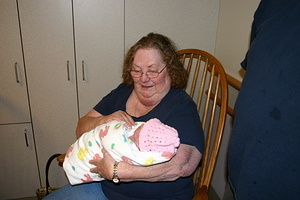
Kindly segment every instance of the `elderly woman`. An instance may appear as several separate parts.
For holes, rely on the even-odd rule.
[[[193,186],[191,174],[193,173],[199,163],[204,144],[204,136],[199,117],[195,104],[191,98],[183,90],[187,84],[187,74],[177,55],[175,47],[167,37],[159,34],[151,33],[140,39],[135,45],[131,47],[126,56],[123,68],[123,83],[102,99],[95,107],[79,120],[76,132],[77,137],[101,124],[109,122],[113,120],[122,121],[126,123],[128,127],[133,126],[135,121],[146,121],[154,117],[159,119],[163,123],[173,127],[178,131],[181,143],[175,156],[169,161],[164,163],[146,167],[131,165],[125,162],[116,162],[105,150],[103,159],[89,161],[96,166],[90,170],[107,180],[105,181],[75,186],[68,185],[57,191],[49,195],[47,199],[120,199],[124,200],[129,199],[191,199],[193,196]]]

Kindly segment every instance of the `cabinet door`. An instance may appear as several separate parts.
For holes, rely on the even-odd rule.
[[[26,124],[4,125],[0,125],[0,138],[1,136],[0,148],[0,199],[10,199],[15,198],[35,196],[35,190],[40,187],[38,171],[33,137],[31,126],[31,123],[24,123]]]
[[[166,0],[162,1],[158,0],[138,0],[140,1],[132,0],[125,0],[125,48],[128,49],[139,39],[150,32],[155,32],[163,34],[171,38],[177,45],[179,49],[188,48],[199,48],[214,53],[219,7],[219,0],[191,0],[187,1],[179,0]]]
[[[22,54],[18,17],[16,1],[2,0],[0,2],[0,63],[0,124],[30,122],[30,117],[28,100],[27,91],[24,68]]]
[[[25,61],[28,83],[29,94],[31,106],[33,126],[35,135],[40,169],[44,169],[47,161],[50,156],[55,153],[64,153],[67,149],[75,140],[75,130],[78,119],[75,66],[74,53],[74,45],[72,15],[72,0],[21,0],[19,3],[19,9]],[[67,182],[62,167],[54,166],[49,173],[50,184],[54,186],[61,186]],[[45,175],[44,170],[41,170],[42,183],[45,184]]]
[[[95,106],[101,98],[117,86],[121,81],[121,72],[124,55],[124,0],[115,0],[111,1],[103,0],[74,0],[74,18],[76,55],[78,79],[79,111],[81,116],[85,114]]]

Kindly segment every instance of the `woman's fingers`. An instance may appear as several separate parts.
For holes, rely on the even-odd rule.
[[[122,121],[126,123],[126,124],[129,128],[133,126],[134,126],[135,122],[134,121],[130,115],[123,111],[116,111],[116,112],[110,115],[111,118],[112,116],[112,120]]]

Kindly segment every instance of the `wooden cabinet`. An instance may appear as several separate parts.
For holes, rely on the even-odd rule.
[[[106,94],[120,83],[121,69],[124,51],[124,19],[124,1],[98,1],[62,0],[58,1],[48,0],[41,1],[37,0],[21,0],[19,4],[19,9],[23,44],[30,100],[34,131],[37,144],[37,151],[41,173],[42,183],[45,183],[44,167],[48,158],[55,153],[64,153],[75,140],[75,129],[79,117],[85,114]],[[67,183],[63,169],[55,165],[50,168],[49,177],[52,186],[61,186]]]
[[[36,156],[34,139],[32,129],[27,91],[26,75],[23,62],[22,49],[19,26],[17,7],[16,1],[7,1],[1,0],[0,3],[0,75],[0,161],[0,199],[7,199],[34,196],[36,190],[40,185]]]
[[[42,183],[45,187],[45,168],[47,160],[52,154],[65,152],[69,145],[75,141],[75,129],[78,118],[77,93],[76,84],[76,71],[74,51],[73,23],[72,14],[72,0],[58,0],[60,1],[46,0],[42,1],[36,0],[23,0],[19,1],[19,11],[22,37],[30,101],[31,106],[32,120],[37,147],[37,152]],[[67,182],[62,168],[56,165],[52,165],[49,174],[50,183],[54,186],[61,186]]]
[[[35,146],[31,127],[31,123],[26,123],[22,124],[18,124],[0,125],[0,135],[1,139],[0,152],[0,171],[1,169],[0,178],[0,199],[9,199],[25,197],[35,196],[35,190],[40,186],[38,170],[35,153]]]
[[[79,110],[80,116],[82,116],[92,109],[101,98],[107,94],[121,82],[121,71],[124,55],[124,0],[118,0],[108,1],[106,0],[74,0],[74,28],[75,38],[76,60],[77,68],[78,88]]]
[[[0,3],[0,62],[0,124],[31,122],[30,117],[25,72],[23,62],[21,43],[19,27],[18,15],[17,10],[16,1],[1,0]]]

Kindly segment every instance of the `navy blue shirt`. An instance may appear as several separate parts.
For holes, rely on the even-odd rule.
[[[235,193],[236,199],[243,200],[257,200],[264,199],[268,200],[299,199],[300,195],[300,84],[300,0],[262,0],[255,13],[251,36],[251,46],[242,65],[246,72],[238,98],[235,105],[235,117],[232,135],[229,148],[228,166],[229,174],[229,181]]]
[[[203,155],[204,141],[204,135],[195,103],[183,90],[171,88],[168,93],[156,107],[145,115],[137,118],[133,117],[134,121],[146,121],[152,118],[156,118],[165,124],[175,128],[178,132],[181,143],[195,146]],[[158,182],[154,183],[144,182],[136,182],[122,183],[118,185],[115,184],[110,181],[102,181],[102,187],[105,194],[109,199],[120,199],[124,200],[129,199],[173,199],[192,199],[194,188],[192,181],[192,177],[187,177],[185,178],[179,178],[178,180],[169,182]],[[103,115],[107,115],[119,110],[126,111],[126,103],[134,87],[126,87],[125,84],[120,84],[118,87],[100,101],[94,108],[95,110]]]

